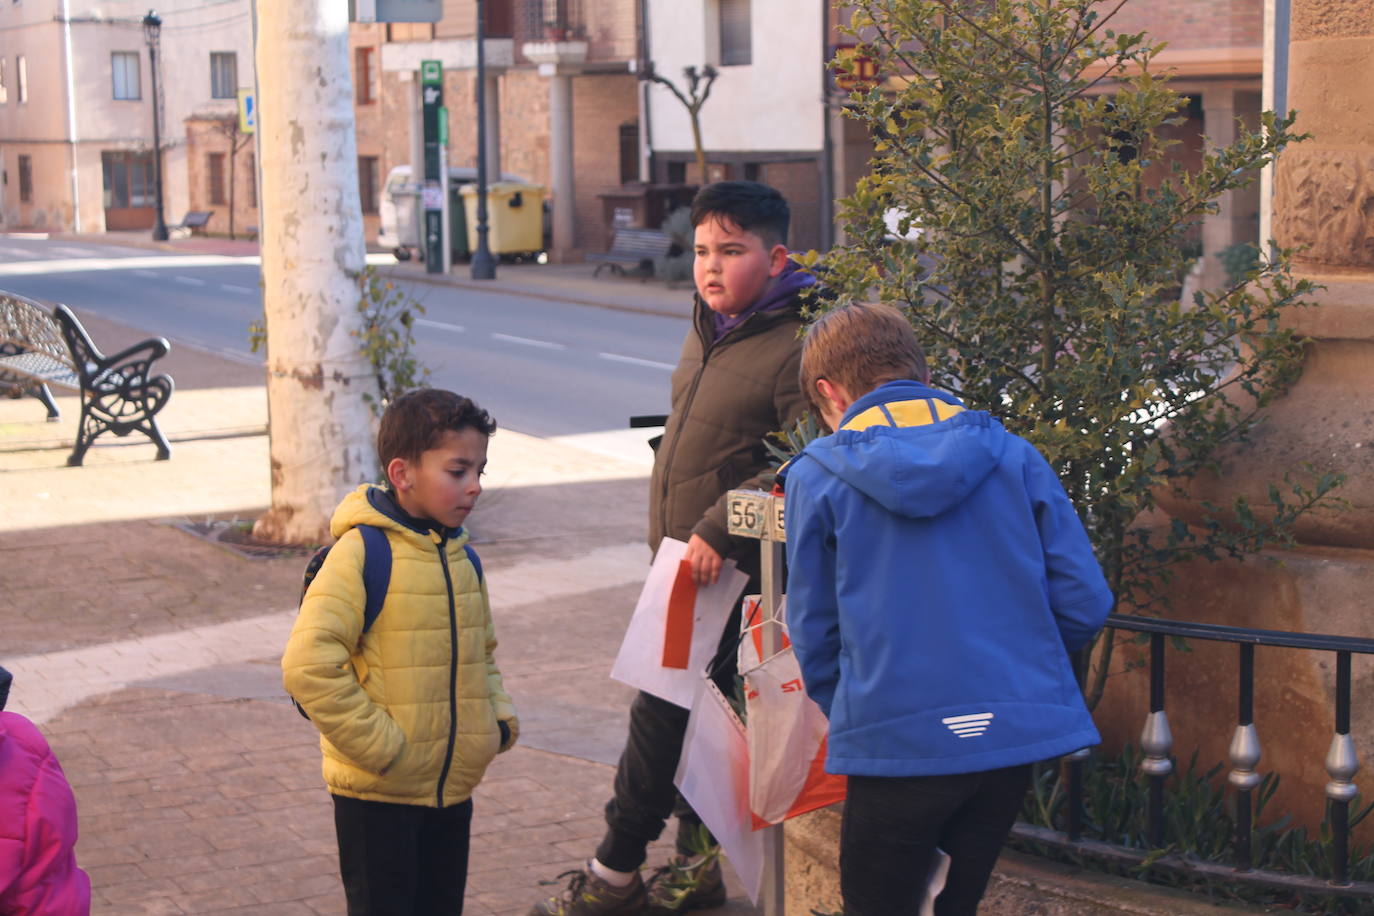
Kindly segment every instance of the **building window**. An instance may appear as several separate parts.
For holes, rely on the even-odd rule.
[[[670,184],[685,184],[687,176],[687,163],[684,161],[670,161],[666,163],[666,181]]]
[[[208,198],[210,204],[224,205],[226,199],[225,194],[225,153],[208,153],[207,158]]]
[[[622,185],[638,181],[639,177],[640,141],[639,126],[637,120],[619,125],[619,176]]]
[[[211,82],[211,97],[215,99],[233,99],[237,97],[237,87],[236,52],[212,52],[210,56]]]
[[[31,159],[30,155],[18,155],[19,186],[19,198],[21,203],[32,203],[33,190]]]
[[[376,100],[373,91],[373,61],[374,47],[357,47],[355,51],[355,63],[354,72],[356,104],[363,105],[371,104]]]
[[[720,54],[720,61],[722,66],[749,65],[752,60],[751,0],[719,0]]]
[[[249,153],[247,158],[249,179],[248,185],[249,191],[249,206],[256,208],[258,205],[257,182],[257,174],[255,158],[255,154]]]
[[[379,159],[375,156],[359,156],[358,160],[359,186],[362,213],[372,214],[378,212],[379,166]]]
[[[152,207],[155,203],[153,170],[154,166],[152,153],[102,152],[102,167],[104,183],[104,209]]]
[[[113,52],[111,56],[112,76],[112,97],[116,100],[139,100],[141,96],[140,69],[140,58],[138,52]]]
[[[28,85],[26,59],[24,55],[18,55],[16,63],[17,95],[17,99],[20,104],[26,104],[28,101]]]
[[[5,58],[0,55],[0,104],[6,104],[8,100],[8,90],[5,75]]]

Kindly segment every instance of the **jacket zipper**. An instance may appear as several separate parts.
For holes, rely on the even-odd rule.
[[[699,321],[694,323],[694,329],[702,343],[703,349],[701,364],[696,372],[683,407],[678,413],[679,417],[687,415],[693,404],[699,385],[711,356],[717,347],[725,339],[707,341]],[[665,470],[664,487],[660,500],[660,527],[666,531],[671,527],[667,514],[669,501],[668,497],[669,483],[665,474],[672,466],[677,446],[681,438],[681,427],[680,422],[675,436],[671,443],[663,466]],[[735,334],[744,328],[755,316],[750,314],[742,324],[727,333],[727,337]]]
[[[458,652],[458,632],[456,618],[456,599],[444,541],[435,544],[444,571],[448,595],[450,635],[449,712],[449,729],[446,750],[436,790],[436,806],[443,809],[444,786],[451,766],[456,736],[456,683]]]

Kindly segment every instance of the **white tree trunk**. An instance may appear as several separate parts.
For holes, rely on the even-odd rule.
[[[342,0],[256,0],[258,21],[257,55],[263,203],[261,235],[267,358],[272,500],[270,511],[255,523],[254,536],[280,543],[327,543],[329,516],[344,493],[378,473],[370,412],[363,392],[377,393],[376,381],[353,333],[362,329],[357,278],[365,264],[348,51],[348,4]]]

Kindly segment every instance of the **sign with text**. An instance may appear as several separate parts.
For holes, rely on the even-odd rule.
[[[440,273],[444,270],[442,209],[443,205],[443,177],[444,147],[441,122],[443,107],[443,62],[436,60],[422,60],[420,70],[424,158],[424,177],[426,191],[423,197],[427,273]]]
[[[732,535],[756,538],[761,540],[785,542],[784,515],[784,499],[762,491],[746,490],[730,490],[727,499],[727,520],[728,532]]]

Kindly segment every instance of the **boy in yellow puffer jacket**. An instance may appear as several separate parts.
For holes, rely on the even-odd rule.
[[[363,485],[343,499],[330,524],[337,541],[308,589],[282,659],[285,687],[320,730],[325,782],[333,798],[341,868],[349,915],[461,913],[466,879],[473,790],[493,757],[515,743],[519,725],[492,654],[496,643],[485,584],[465,546],[469,538],[462,525],[480,495],[489,438],[496,428],[491,416],[467,398],[439,389],[422,389],[398,397],[382,415],[377,447],[389,486]],[[364,633],[364,542],[357,525],[382,529],[392,552],[391,578],[380,613]]]

